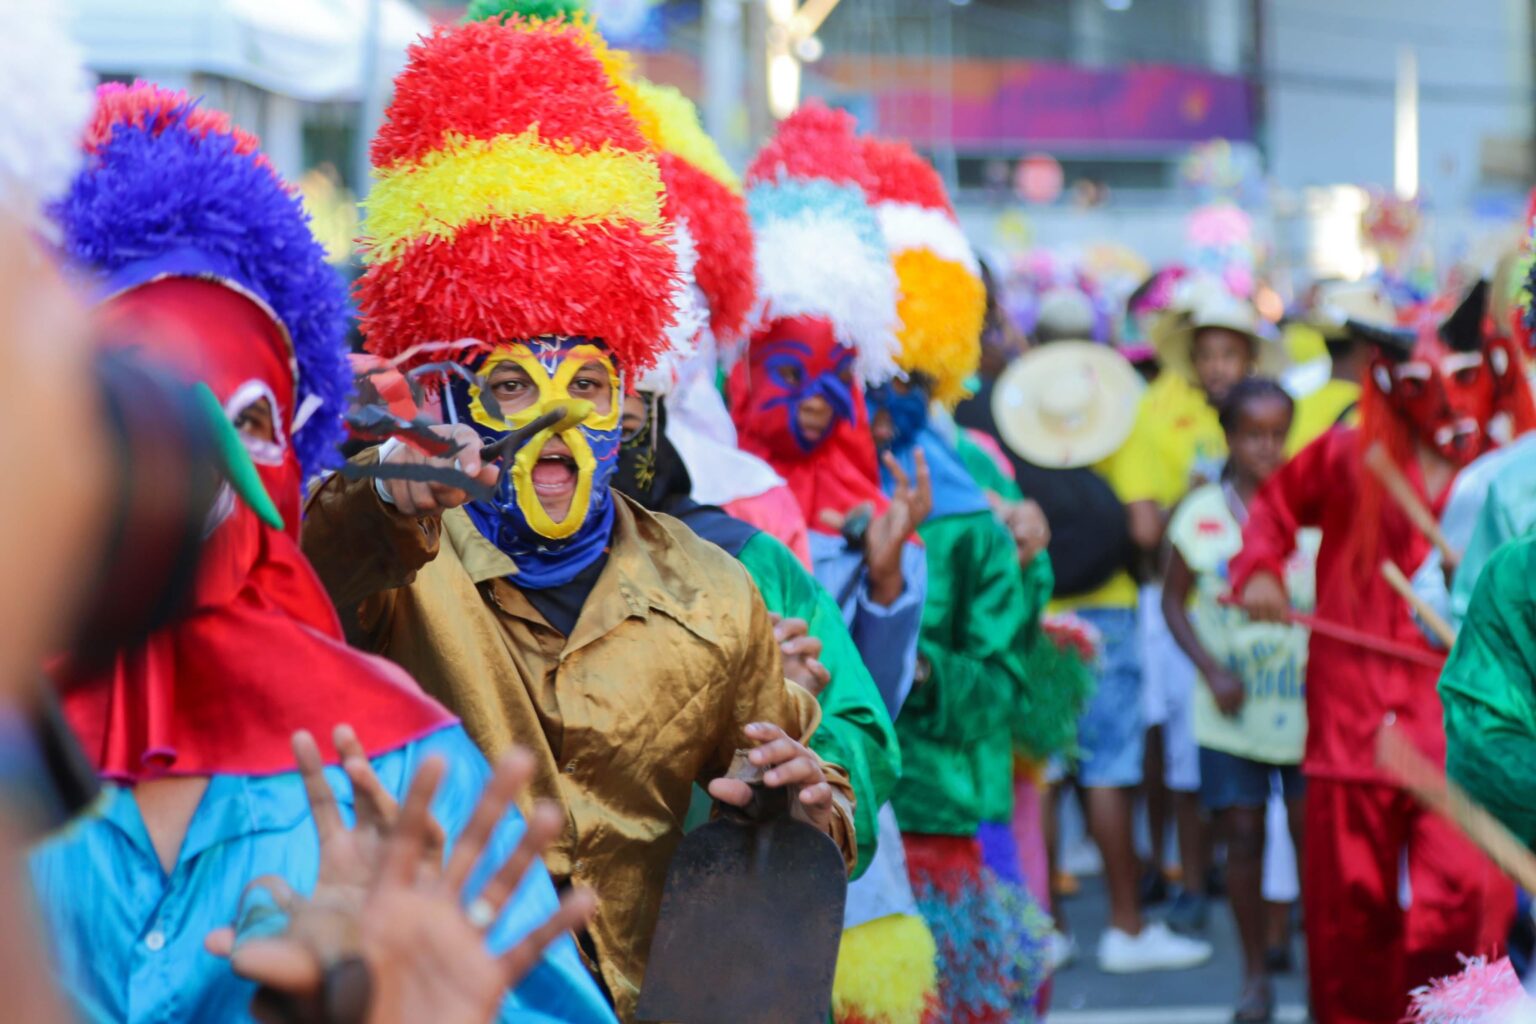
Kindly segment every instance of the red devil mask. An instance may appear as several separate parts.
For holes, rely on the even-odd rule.
[[[1508,339],[1487,337],[1482,329],[1487,287],[1480,282],[1451,316],[1437,327],[1422,329],[1411,335],[1406,332],[1373,332],[1378,349],[1370,370],[1373,384],[1387,396],[1396,412],[1410,423],[1423,442],[1457,465],[1465,465],[1493,445],[1488,428],[1518,370],[1518,361]]]
[[[840,423],[855,423],[861,418],[853,369],[855,352],[839,342],[831,325],[824,317],[802,316],[776,319],[752,337],[747,355],[750,389],[740,407],[739,429],[772,453],[772,457],[792,461],[804,459],[833,433]],[[798,419],[801,404],[816,401],[822,412],[820,430],[809,436]]]
[[[853,370],[855,351],[839,343],[830,322],[820,316],[778,318],[752,337],[746,358],[733,369],[729,384],[732,411],[743,449],[764,459],[785,478],[812,530],[830,531],[823,512],[844,514],[861,504],[870,504],[878,514],[888,503],[881,490],[867,407]],[[798,414],[801,404],[815,401],[824,426],[812,436],[803,429]]]
[[[65,712],[98,772],[129,783],[168,775],[267,774],[292,770],[291,734],[302,728],[318,736],[328,759],[331,731],[342,722],[352,723],[370,755],[397,748],[453,721],[449,713],[425,695],[400,666],[346,646],[336,609],[298,547],[300,472],[289,441],[294,375],[286,334],[263,305],[234,289],[202,279],[165,277],[110,300],[102,319],[121,327],[121,341],[139,344],[150,357],[208,385],[237,425],[288,530],[280,532],[265,525],[227,490],[210,515],[185,615],[103,668],[58,667]]]

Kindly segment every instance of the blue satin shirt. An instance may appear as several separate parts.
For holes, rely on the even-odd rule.
[[[299,892],[311,892],[319,869],[318,842],[301,780],[296,772],[270,776],[213,776],[191,821],[174,869],[168,877],[160,866],[131,790],[109,785],[97,807],[33,852],[31,869],[39,910],[50,936],[62,987],[84,1021],[147,1024],[247,1021],[254,985],[235,976],[227,963],[202,949],[206,934],[234,922],[246,884],[261,875],[277,874]],[[451,843],[465,825],[490,773],[488,763],[456,723],[372,760],[383,785],[401,800],[422,759],[436,753],[448,766],[433,808]],[[580,961],[573,941],[565,936],[547,951],[542,961],[506,999],[500,1021],[612,1024],[614,1015]],[[489,944],[497,951],[509,947],[555,910],[558,898],[541,864],[530,873],[492,931]],[[497,832],[471,886],[471,892],[512,851],[525,826],[514,808]],[[351,785],[340,768],[331,767],[326,773],[349,824],[352,817]]]

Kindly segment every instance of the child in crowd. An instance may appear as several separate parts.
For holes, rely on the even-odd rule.
[[[1251,376],[1234,385],[1219,410],[1229,454],[1220,482],[1197,487],[1177,508],[1168,530],[1172,550],[1162,598],[1162,609],[1174,638],[1202,674],[1204,685],[1195,696],[1195,736],[1199,745],[1201,798],[1228,850],[1227,888],[1244,958],[1245,981],[1234,1018],[1239,1024],[1272,1020],[1275,999],[1265,960],[1265,921],[1262,884],[1267,799],[1277,775],[1286,800],[1293,839],[1300,845],[1302,780],[1299,767],[1305,736],[1304,678],[1308,635],[1298,626],[1250,621],[1239,608],[1223,604],[1229,585],[1227,562],[1240,550],[1247,505],[1263,482],[1284,464],[1295,403],[1273,379]],[[1302,545],[1287,567],[1286,589],[1298,610],[1310,610],[1313,598],[1313,555]]]

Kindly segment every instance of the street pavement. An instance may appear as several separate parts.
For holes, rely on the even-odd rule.
[[[1079,944],[1078,959],[1055,978],[1049,1024],[1227,1024],[1239,991],[1241,979],[1241,957],[1230,913],[1223,900],[1213,900],[1206,938],[1213,943],[1214,957],[1206,965],[1192,970],[1134,975],[1110,975],[1098,971],[1094,957],[1095,941],[1107,923],[1108,906],[1101,876],[1080,877],[1081,892],[1063,902],[1063,911]],[[1302,945],[1298,935],[1295,945],[1299,971],[1276,979],[1278,1024],[1299,1024],[1307,1019],[1304,977],[1300,957]],[[1148,916],[1157,917],[1161,908],[1153,908]]]

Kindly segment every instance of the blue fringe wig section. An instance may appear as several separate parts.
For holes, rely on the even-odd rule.
[[[982,875],[992,886],[1005,920],[1006,937],[1005,956],[1014,984],[1012,996],[1013,1020],[1019,1024],[1033,1024],[1037,1019],[1036,1009],[1041,991],[1049,978],[1047,948],[1054,923],[1026,887],[1019,850],[1014,839],[1011,823],[983,823],[977,830],[985,867]]]
[[[1016,1010],[1017,983],[1014,956],[1013,926],[999,895],[995,875],[982,866],[981,850],[977,842],[956,837],[905,834],[909,873],[918,909],[933,933],[939,957],[939,993],[942,1009],[938,1018],[948,1024],[1012,1024]]]
[[[49,211],[62,229],[64,254],[70,262],[103,278],[131,277],[135,267],[173,258],[184,268],[186,253],[195,253],[207,272],[230,279],[267,302],[293,338],[298,372],[296,409],[313,394],[321,403],[292,441],[306,479],[341,462],[339,446],[345,435],[341,417],[353,386],[345,342],[347,307],[345,285],[311,233],[299,196],[287,192],[272,170],[236,152],[234,138],[220,133],[199,134],[187,129],[182,119],[196,104],[180,106],[161,132],[120,124],[75,179],[69,193]]]

